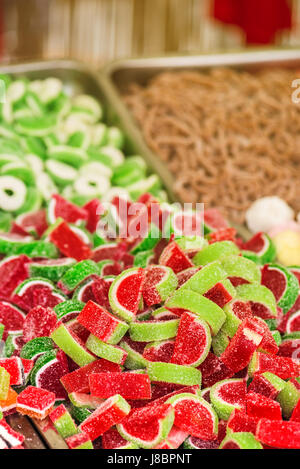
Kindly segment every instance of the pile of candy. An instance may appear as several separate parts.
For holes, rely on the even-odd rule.
[[[0,234],[0,252],[3,256],[0,266],[0,329],[4,345],[0,366],[0,408],[3,414],[0,424],[0,448],[21,448],[25,438],[10,428],[4,417],[15,412],[39,419],[47,419],[71,449],[159,448],[226,449],[300,448],[300,296],[299,291],[300,267],[287,268],[274,263],[276,253],[273,243],[267,235],[259,233],[245,244],[214,210],[205,211],[203,222],[205,236],[190,236],[178,228],[178,220],[198,214],[169,211],[166,224],[154,225],[151,217],[153,206],[160,215],[168,208],[148,193],[139,198],[140,211],[146,210],[148,230],[142,238],[104,239],[95,232],[101,211],[100,202],[94,199],[81,208],[57,195],[51,197],[48,210],[29,215],[13,226],[12,232]],[[142,213],[137,212],[128,222],[133,224]],[[171,236],[165,237],[166,226],[171,227]],[[117,196],[112,203],[121,202]],[[129,208],[135,203],[126,201]]]
[[[123,133],[116,127],[110,127],[103,122],[105,116],[101,105],[94,97],[87,95],[68,96],[68,88],[58,78],[30,81],[26,78],[13,80],[9,76],[1,75],[0,79],[6,83],[6,102],[0,105],[0,229],[6,231],[12,219],[25,213],[37,210],[55,193],[60,192],[68,199],[81,205],[94,197],[104,197],[109,200],[114,194],[116,185],[124,196],[138,197],[145,190],[159,196],[161,188],[159,178],[155,175],[147,176],[145,163],[141,157],[133,156],[125,160],[123,151],[125,140]]]

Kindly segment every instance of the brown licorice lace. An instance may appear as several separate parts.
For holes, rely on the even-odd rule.
[[[145,139],[151,149],[164,161],[175,176],[175,191],[184,202],[203,202],[212,207],[220,208],[225,216],[238,223],[244,222],[245,211],[255,199],[269,195],[278,195],[287,201],[296,211],[300,211],[300,104],[292,103],[292,81],[300,76],[300,71],[281,69],[267,69],[253,73],[224,68],[217,68],[208,72],[168,72],[158,75],[145,87],[133,84],[124,97],[125,101],[142,129]]]

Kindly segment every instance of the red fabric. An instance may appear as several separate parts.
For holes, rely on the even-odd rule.
[[[252,44],[268,44],[274,42],[278,32],[286,29],[290,29],[292,25],[292,9],[290,0],[213,0],[213,17],[218,20],[224,23],[239,26],[245,33],[245,38],[247,43]]]

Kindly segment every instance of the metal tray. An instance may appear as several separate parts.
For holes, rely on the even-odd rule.
[[[250,49],[242,51],[211,54],[179,56],[170,56],[151,58],[120,60],[112,62],[103,68],[100,78],[101,83],[111,107],[119,114],[119,121],[127,134],[135,143],[137,152],[160,174],[169,193],[174,200],[178,200],[178,197],[174,197],[173,190],[174,179],[165,165],[153,151],[146,144],[141,131],[130,112],[122,100],[122,94],[133,81],[140,85],[146,85],[148,81],[160,73],[169,70],[203,70],[223,66],[252,71],[264,68],[278,67],[293,68],[300,67],[300,49]]]

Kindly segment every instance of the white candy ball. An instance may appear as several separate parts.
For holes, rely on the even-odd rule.
[[[271,229],[277,226],[288,222],[294,219],[294,212],[290,206],[282,199],[276,196],[262,198],[253,203],[246,213],[246,220],[248,228],[254,233],[262,231],[263,232],[267,232]]]

